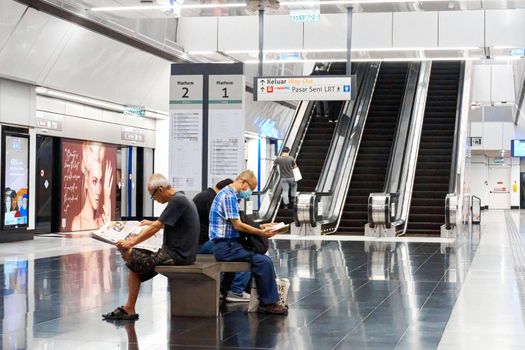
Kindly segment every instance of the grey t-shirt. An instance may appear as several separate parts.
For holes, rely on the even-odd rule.
[[[278,165],[279,166],[279,170],[282,178],[292,178],[294,177],[293,173],[293,169],[295,165],[295,161],[293,157],[289,156],[280,156],[275,159],[274,163]]]
[[[195,204],[178,191],[168,203],[158,220],[164,224],[164,238],[163,247],[175,262],[180,265],[190,265],[195,263],[198,246],[200,224],[197,210]]]

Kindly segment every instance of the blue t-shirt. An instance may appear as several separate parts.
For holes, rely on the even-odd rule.
[[[237,192],[230,186],[225,186],[216,196],[211,206],[209,218],[209,236],[210,240],[229,238],[235,238],[239,237],[239,232],[235,230],[230,220],[240,218],[238,206]]]

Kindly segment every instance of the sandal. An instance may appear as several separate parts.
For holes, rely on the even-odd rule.
[[[139,314],[129,314],[125,311],[123,307],[121,306],[122,307],[118,307],[113,311],[102,315],[102,318],[106,320],[136,320],[139,318]]]

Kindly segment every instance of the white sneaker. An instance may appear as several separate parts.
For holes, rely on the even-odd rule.
[[[250,300],[250,294],[243,291],[242,294],[238,294],[231,291],[229,291],[227,292],[226,301],[229,302],[249,302]]]

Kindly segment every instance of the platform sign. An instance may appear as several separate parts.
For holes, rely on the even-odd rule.
[[[188,191],[200,191],[202,179],[202,154],[203,142],[202,138],[203,118],[203,75],[172,75],[170,82],[170,167],[169,173],[171,183],[178,189]]]
[[[212,187],[221,180],[226,178],[230,178],[234,179],[243,169],[244,155],[244,110],[243,106],[245,82],[243,74],[233,74],[229,75],[209,75],[209,106],[208,151],[208,186]]]
[[[303,77],[256,77],[254,83],[254,100],[259,101],[317,101],[321,100],[326,101],[332,100],[341,101],[355,99],[355,91],[356,81],[355,76],[307,76]]]

